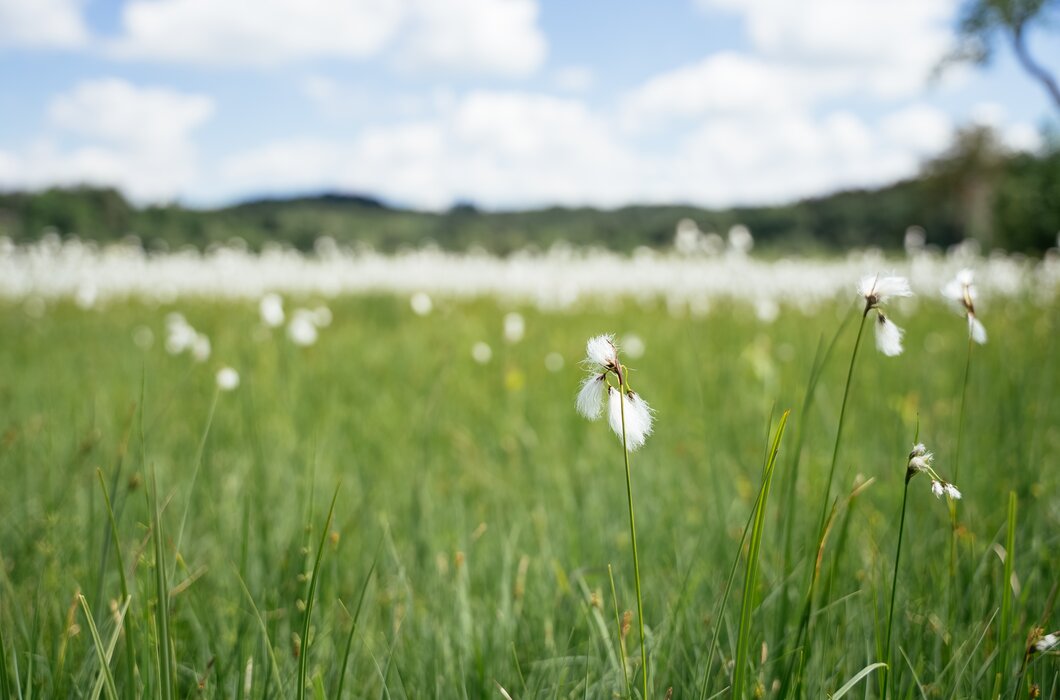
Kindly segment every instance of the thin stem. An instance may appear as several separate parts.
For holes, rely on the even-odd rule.
[[[822,509],[818,529],[818,550],[822,547],[829,507],[831,489],[838,457],[845,420],[845,416],[855,364],[866,320],[871,307],[866,305],[860,322],[848,369],[828,478],[823,494]],[[793,649],[799,649],[807,632],[810,619],[812,617],[818,566],[812,566],[810,570],[810,578],[807,595]],[[805,664],[808,658],[808,650],[804,650],[801,655],[793,654],[782,685],[781,696],[785,695],[796,663]],[[818,559],[822,555],[819,550]],[[796,686],[801,681],[796,680]]]
[[[839,418],[838,425],[829,472],[823,499],[818,531],[823,527],[827,515],[830,492],[837,463],[843,429],[845,422],[845,416],[855,363],[864,329],[865,321],[871,308],[867,308],[863,314],[849,364]]]
[[[965,413],[966,399],[970,373],[970,365],[972,354],[973,340],[969,332],[968,343],[961,395],[956,440],[955,456],[953,467],[953,482],[958,484],[959,478],[960,461]],[[949,508],[951,523],[951,536],[949,558],[950,582],[949,591],[950,623],[955,624],[953,607],[956,599],[953,588],[956,584],[957,564],[957,504],[955,500],[949,499]]]
[[[891,645],[892,629],[900,556],[902,545],[907,502],[909,482],[907,478],[904,488],[898,540],[893,574],[885,647],[887,667],[882,671],[885,679],[884,692],[884,698],[887,698],[891,683],[891,679],[887,677],[891,669]]]
[[[644,627],[644,618],[641,587],[639,561],[635,527],[634,510],[629,453],[627,441],[625,413],[625,404],[628,388],[625,373],[619,374],[621,390],[620,398],[620,407],[622,426],[623,450],[627,491],[631,543],[632,547],[635,582],[635,589],[637,600],[642,668],[643,698],[648,700],[648,668]]]

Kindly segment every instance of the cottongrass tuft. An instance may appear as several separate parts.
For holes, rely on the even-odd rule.
[[[906,475],[906,484],[919,473],[925,473],[931,478],[930,487],[933,494],[939,499],[944,495],[951,500],[960,500],[963,496],[956,486],[942,478],[933,468],[934,454],[928,451],[923,443],[916,443],[909,454]]]
[[[231,391],[235,389],[239,386],[240,378],[238,372],[233,368],[225,366],[221,368],[216,375],[216,381],[218,388],[222,391]]]
[[[985,328],[975,313],[974,303],[978,296],[977,291],[973,284],[974,278],[974,272],[970,269],[966,268],[959,271],[953,280],[947,283],[941,290],[942,295],[966,313],[969,330],[969,337],[978,344],[985,344],[987,340],[987,334]]]
[[[639,395],[632,391],[628,391],[624,394],[619,390],[608,386],[609,422],[611,428],[621,440],[623,436],[623,401],[625,405],[625,419],[626,441],[630,450],[635,450],[644,444],[647,438],[652,433],[653,410]]]
[[[283,308],[283,302],[281,297],[274,293],[269,293],[262,297],[259,303],[259,312],[262,322],[268,327],[273,328],[281,326],[285,320],[285,314]]]
[[[877,349],[886,356],[894,357],[901,354],[903,349],[901,344],[903,331],[884,314],[880,306],[893,297],[907,297],[913,294],[906,278],[892,275],[885,276],[877,275],[864,275],[858,282],[857,293],[865,299],[865,307],[863,315],[867,315],[873,309],[877,310],[876,337]]]

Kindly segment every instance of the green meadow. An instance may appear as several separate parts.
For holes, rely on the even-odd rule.
[[[637,390],[656,410],[654,432],[631,459],[651,698],[704,698],[745,697],[1023,698],[1060,696],[1058,652],[1027,652],[1033,628],[1055,631],[1060,555],[1060,305],[1018,297],[991,299],[981,314],[991,340],[969,352],[966,323],[939,300],[889,305],[888,316],[905,329],[905,353],[892,359],[876,352],[870,316],[854,367],[832,484],[828,481],[850,359],[862,314],[851,280],[851,296],[809,312],[785,305],[773,323],[762,322],[747,303],[717,301],[706,315],[671,315],[662,300],[608,300],[557,313],[493,300],[435,299],[432,313],[416,316],[403,296],[358,296],[329,300],[333,321],[308,348],[261,326],[255,302],[189,301],[157,306],[131,301],[84,310],[69,302],[51,303],[39,318],[11,300],[0,306],[0,696],[15,698],[610,698],[644,694],[622,446],[605,421],[588,422],[574,411],[586,340],[599,333],[636,334],[645,343],[642,357],[622,356]],[[926,474],[910,480],[889,654],[885,646],[907,461],[915,437],[935,454],[934,468],[964,494],[954,507],[933,495]],[[212,340],[206,362],[165,352],[165,315],[174,310]],[[525,317],[525,338],[506,343],[502,317],[514,309]],[[238,388],[220,392],[214,377],[223,365],[240,372]],[[791,410],[770,470],[764,468],[785,411]],[[492,348],[488,363],[472,359],[478,341]]]

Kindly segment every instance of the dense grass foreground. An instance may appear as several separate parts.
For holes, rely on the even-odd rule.
[[[526,338],[504,343],[501,308],[493,301],[439,303],[422,318],[401,298],[350,298],[331,303],[334,320],[313,347],[297,348],[281,332],[261,329],[255,305],[186,303],[156,309],[132,303],[87,312],[62,303],[35,319],[13,304],[0,307],[0,693],[5,697],[455,697],[612,697],[642,690],[633,581],[621,446],[607,427],[583,422],[573,410],[585,338],[599,332],[637,333],[648,347],[641,359],[624,356],[638,388],[658,411],[655,433],[632,461],[652,696],[726,697],[736,674],[747,695],[825,697],[882,660],[907,458],[916,430],[935,455],[935,469],[961,487],[953,559],[951,513],[922,476],[910,483],[894,616],[892,698],[1025,698],[1035,685],[1046,699],[1060,694],[1056,653],[1024,654],[1032,627],[1059,628],[1053,608],[1060,565],[1060,400],[1058,307],[995,299],[981,310],[991,343],[973,348],[958,471],[957,434],[968,337],[963,320],[933,300],[891,307],[907,334],[905,355],[886,359],[866,340],[857,359],[831,496],[824,493],[858,313],[852,282],[851,300],[811,315],[786,307],[772,325],[757,321],[749,306],[721,304],[705,317],[671,317],[660,302],[635,302],[547,316],[526,308]],[[175,308],[212,339],[213,355],[203,364],[164,351],[164,315]],[[855,681],[847,697],[879,697],[888,685],[877,666]],[[219,393],[213,376],[222,364],[238,368],[242,381],[234,392]],[[763,471],[785,409],[792,410],[774,466]],[[131,339],[141,324],[154,330],[155,345],[143,351]],[[493,347],[488,364],[473,362],[470,349],[479,340]],[[806,386],[842,322],[809,401]],[[544,358],[555,351],[566,360],[562,370],[546,371]],[[814,601],[805,602],[814,561],[820,568]],[[827,511],[827,537],[818,561],[819,521]]]

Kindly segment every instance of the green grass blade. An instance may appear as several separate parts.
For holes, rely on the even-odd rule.
[[[843,697],[871,672],[879,668],[887,666],[884,662],[877,662],[867,666],[861,670],[850,679],[833,694],[829,696],[832,700],[838,700]]]
[[[745,677],[751,638],[751,618],[755,603],[757,584],[758,560],[764,529],[766,508],[774,470],[781,442],[790,412],[785,411],[779,422],[764,470],[751,538],[747,562],[740,616],[740,622],[733,674],[732,697],[741,698],[746,697]]]
[[[622,628],[612,566],[608,563],[608,571],[613,603],[618,644],[621,665],[624,683],[626,690],[627,698],[633,698],[632,686],[628,674],[625,645],[622,636]]]
[[[110,700],[117,700],[117,693],[109,665],[109,655],[103,644],[94,621],[88,602],[83,595],[78,594],[78,599],[84,614],[97,655],[100,666],[100,675],[103,680],[103,685]]]
[[[264,617],[257,606],[242,576],[237,572],[236,576],[245,595],[255,615],[262,633],[269,657],[272,677],[279,689],[279,697],[286,697],[281,676],[279,674],[279,666]]]
[[[129,591],[127,577],[118,534],[118,529],[109,494],[105,482],[102,470],[97,469],[97,475],[103,495],[108,515],[113,546],[117,558],[122,598],[131,603],[131,596]],[[136,648],[132,624],[126,624],[125,629],[126,642],[125,647],[127,680],[127,692],[133,692],[133,687],[135,675],[135,654]]]
[[[317,550],[312,572],[308,584],[303,629],[299,659],[298,687],[296,693],[298,700],[304,700],[305,696],[309,654],[311,643],[309,636],[311,619],[314,601],[319,581],[319,568],[323,552],[330,528],[340,487],[336,487]]]
[[[157,638],[156,642],[161,688],[161,697],[165,700],[173,700],[175,683],[174,663],[169,618],[169,598],[166,565],[163,549],[163,537],[157,491],[157,480],[152,472],[149,488],[145,489],[152,521],[152,536],[155,561],[155,589],[157,606],[156,619]]]
[[[354,636],[357,629],[359,619],[368,588],[376,567],[383,542],[381,537],[369,570],[366,575],[361,588],[356,608],[352,618],[350,631],[347,638],[342,659],[342,664],[334,697],[338,700],[342,698],[342,693]]]
[[[107,675],[110,675],[109,666],[115,648],[123,630],[124,624],[129,606],[131,602],[131,598],[126,598],[124,603],[120,609],[116,623],[115,629],[107,646],[105,657],[105,668],[107,668]],[[97,700],[104,686],[106,676],[101,672],[97,678],[95,685],[90,696],[91,700]]]
[[[994,690],[993,697],[997,697],[1003,688],[1003,681],[1008,671],[1008,653],[1009,639],[1011,635],[1012,580],[1014,565],[1015,530],[1017,511],[1017,498],[1014,491],[1009,492],[1005,559],[1004,563],[1002,587],[1002,600],[997,639],[998,648],[994,671]]]

